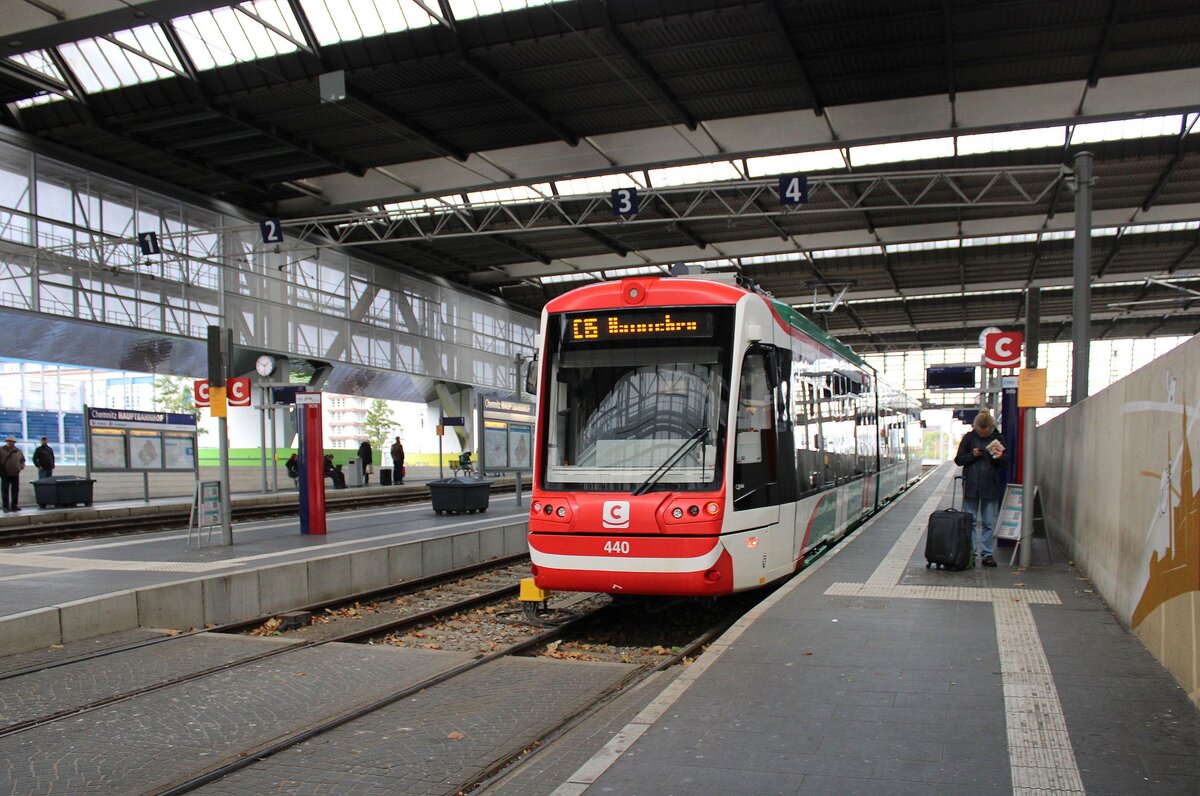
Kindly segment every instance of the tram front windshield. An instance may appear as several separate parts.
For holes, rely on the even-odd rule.
[[[547,441],[542,470],[543,488],[584,491],[706,490],[715,488],[722,469],[729,385],[732,308],[658,309],[553,315],[547,334],[548,376],[542,402]]]

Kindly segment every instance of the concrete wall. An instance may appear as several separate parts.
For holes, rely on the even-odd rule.
[[[1036,437],[1036,473],[1049,531],[1056,540],[1065,544],[1074,560],[1089,577],[1123,623],[1130,628],[1200,706],[1200,465],[1200,339],[1199,335],[1039,428]]]
[[[138,627],[184,630],[241,621],[404,582],[503,557],[527,553],[526,523],[522,522],[443,537],[337,554],[225,575],[203,577],[103,595],[33,611],[0,617],[0,654],[11,654]]]

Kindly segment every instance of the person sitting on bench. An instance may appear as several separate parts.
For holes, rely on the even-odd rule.
[[[330,478],[335,489],[345,489],[346,485],[345,476],[340,465],[335,466],[333,463],[333,457],[331,453],[324,456],[324,476]]]

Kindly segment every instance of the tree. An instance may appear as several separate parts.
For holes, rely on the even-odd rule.
[[[394,419],[391,408],[386,401],[379,399],[374,399],[369,406],[364,425],[367,438],[374,450],[380,451],[385,449],[395,427]]]
[[[182,378],[170,376],[156,376],[153,383],[155,409],[171,413],[189,414],[197,419],[197,432],[202,434],[208,430],[200,426],[200,410],[194,405],[191,381]]]

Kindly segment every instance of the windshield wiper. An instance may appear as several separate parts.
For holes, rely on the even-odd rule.
[[[633,490],[631,494],[635,496],[643,494],[656,484],[702,440],[706,438],[710,431],[710,427],[701,427],[679,446],[675,452],[645,481]]]

